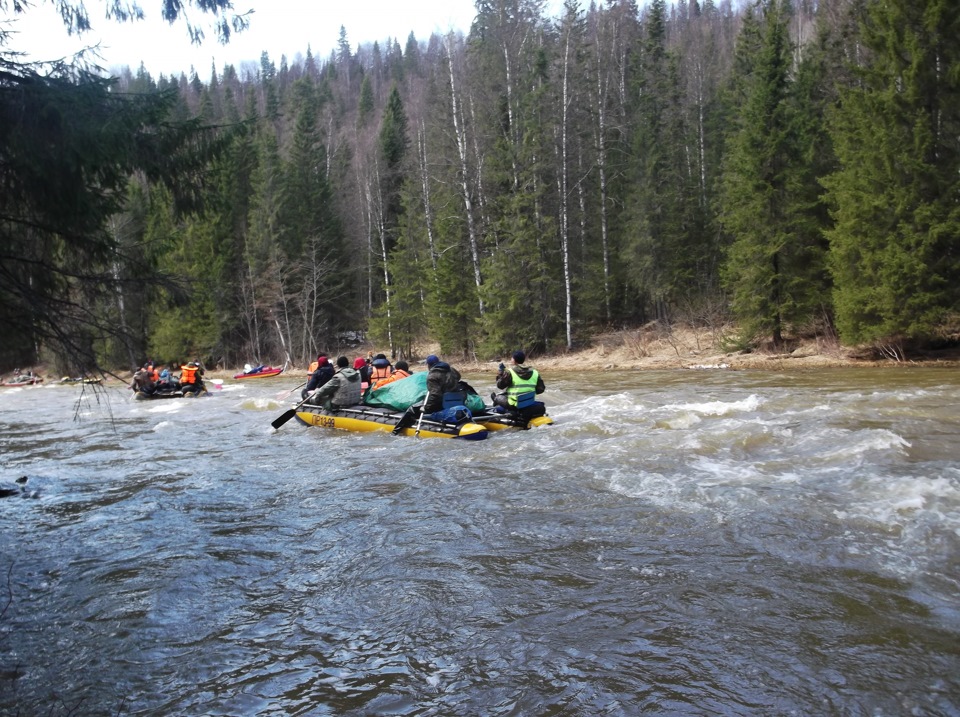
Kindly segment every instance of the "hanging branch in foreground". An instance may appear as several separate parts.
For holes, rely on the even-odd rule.
[[[69,357],[77,369],[92,373],[97,367],[93,343],[107,339],[127,341],[123,324],[102,307],[128,283],[176,287],[177,281],[158,272],[146,256],[135,256],[122,248],[106,228],[109,218],[124,210],[130,178],[136,175],[145,183],[163,184],[170,190],[176,214],[198,209],[207,165],[224,145],[230,133],[201,125],[197,120],[175,123],[168,119],[176,101],[176,89],[145,94],[120,94],[113,91],[115,81],[84,72],[41,75],[30,67],[0,60],[0,265],[0,318],[15,337],[4,353],[7,359],[46,347]]]

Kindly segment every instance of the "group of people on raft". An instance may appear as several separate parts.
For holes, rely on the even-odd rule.
[[[392,365],[383,353],[367,359],[359,357],[351,364],[346,356],[337,357],[335,367],[324,353],[309,368],[309,379],[301,394],[304,403],[332,410],[361,404],[367,393],[412,375],[408,363],[401,360]],[[468,393],[476,393],[455,368],[431,354],[425,360],[428,371],[426,380],[427,394],[423,401],[410,407],[399,420],[393,431],[397,435],[412,424],[421,416],[440,421],[449,421],[452,416],[459,423]],[[513,353],[511,366],[499,363],[496,384],[499,391],[490,394],[495,411],[514,413],[528,420],[545,414],[544,404],[535,398],[546,390],[538,370],[525,365],[526,355],[521,349]]]
[[[150,360],[134,373],[131,388],[136,392],[147,395],[175,393],[179,391],[184,394],[193,393],[200,394],[206,390],[202,377],[206,373],[201,363],[198,359],[181,366],[179,375],[175,376],[169,368],[164,368],[160,371]]]

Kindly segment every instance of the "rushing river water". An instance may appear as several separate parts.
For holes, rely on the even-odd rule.
[[[27,476],[24,495],[0,499],[0,714],[42,715],[960,715],[960,373],[947,368],[792,372],[675,371],[545,376],[553,426],[471,442],[336,432],[289,422],[275,432],[269,424],[290,405],[280,397],[299,377],[234,382],[198,400],[132,401],[125,389],[64,386],[0,389],[0,483]],[[492,376],[466,376],[479,389],[492,390]]]

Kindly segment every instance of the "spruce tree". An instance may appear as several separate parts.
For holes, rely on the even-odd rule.
[[[632,188],[624,258],[631,266],[630,281],[651,304],[658,319],[669,319],[668,307],[679,298],[693,291],[692,281],[699,250],[694,244],[695,215],[698,201],[695,180],[688,168],[690,143],[686,118],[681,105],[680,59],[675,51],[668,49],[666,6],[664,0],[653,0],[646,19],[647,37],[641,48],[637,81],[632,164]]]
[[[825,181],[836,225],[828,234],[838,331],[846,343],[929,338],[957,307],[960,296],[960,212],[957,201],[960,188],[960,5],[950,0],[891,0],[869,4],[862,40],[870,52],[866,62],[855,70],[855,82],[842,90],[838,108],[830,116],[830,127],[841,168]]]
[[[744,104],[728,146],[723,181],[723,226],[732,237],[722,275],[732,298],[730,304],[739,321],[743,340],[769,338],[776,345],[781,345],[786,331],[805,327],[812,319],[812,308],[822,293],[822,259],[818,256],[819,228],[815,224],[815,201],[810,198],[812,182],[803,148],[810,142],[801,122],[808,99],[798,95],[791,71],[792,54],[787,30],[790,14],[789,3],[784,0],[768,0],[763,5],[763,36],[754,59],[749,59],[754,71],[743,87]]]
[[[132,346],[136,339],[112,309],[114,297],[124,295],[126,276],[135,276],[140,285],[166,283],[123,232],[112,231],[111,218],[123,218],[130,177],[137,173],[142,181],[168,186],[174,210],[196,208],[203,168],[218,147],[210,132],[175,111],[181,104],[174,85],[152,86],[149,81],[138,82],[129,95],[117,91],[117,82],[90,71],[82,54],[68,62],[25,63],[14,47],[17,33],[1,31],[0,42],[0,185],[0,315],[7,337],[0,348],[0,364],[38,361],[45,347],[70,362],[71,373],[95,371],[104,355],[97,356],[93,346]],[[232,14],[230,0],[189,0],[162,4],[162,17],[173,23],[189,5],[217,16],[211,25],[223,41],[246,24],[246,18]],[[57,2],[68,31],[82,33],[93,27],[83,2]],[[134,20],[143,14],[139,7],[108,2],[106,17],[120,21]],[[194,42],[203,39],[203,27],[188,21],[187,30]],[[15,13],[31,12],[30,4],[13,2]]]

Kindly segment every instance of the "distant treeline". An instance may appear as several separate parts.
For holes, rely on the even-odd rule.
[[[636,326],[652,321],[739,326],[731,341],[746,345],[817,333],[898,350],[908,342],[934,342],[952,329],[960,290],[960,3],[937,0],[762,0],[747,3],[683,2],[608,0],[585,8],[569,0],[560,18],[545,17],[540,0],[479,0],[470,33],[351,47],[345,29],[331,57],[261,58],[259,66],[212,68],[208,77],[153,78],[142,68],[103,86],[78,112],[118,103],[148,114],[152,155],[110,166],[110,121],[87,128],[104,152],[102,174],[76,168],[81,182],[132,177],[104,219],[110,252],[83,246],[85,232],[48,247],[41,263],[57,265],[57,285],[48,292],[82,308],[63,327],[78,350],[90,349],[105,365],[201,358],[209,365],[291,360],[304,364],[320,350],[336,351],[346,332],[364,331],[396,355],[410,355],[425,338],[438,341],[444,353],[492,356],[516,347],[549,352],[573,347],[600,327]],[[15,350],[28,351],[59,337],[31,321]],[[26,292],[3,294],[0,314],[23,316]],[[76,73],[50,86],[50,92],[99,82]],[[35,280],[36,265],[5,259],[2,266]],[[6,235],[21,241],[37,229],[15,225]],[[56,171],[38,144],[36,165]]]

